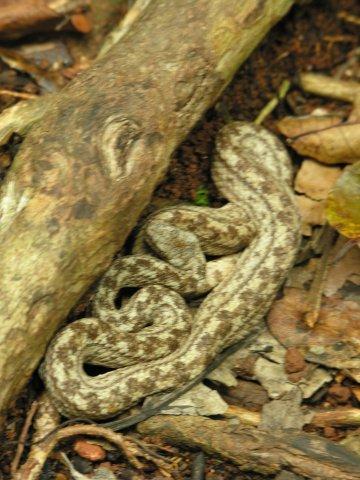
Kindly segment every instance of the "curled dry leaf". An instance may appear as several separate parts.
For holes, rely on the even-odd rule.
[[[339,115],[334,115],[328,114],[326,115],[311,115],[296,117],[287,116],[277,122],[277,126],[280,132],[284,135],[289,138],[295,138],[299,136],[303,135],[307,133],[311,133],[341,124],[343,120],[343,117]]]
[[[284,345],[288,347],[292,346],[299,347],[307,360],[339,369],[360,369],[360,345],[358,340],[360,336],[360,326],[359,322],[360,312],[360,306],[357,302],[331,298],[324,298],[318,322],[312,330],[305,325],[303,318],[307,310],[307,293],[294,288],[285,289],[285,296],[273,305],[268,318],[268,326],[273,335]]]
[[[360,161],[355,164],[346,168],[335,184],[328,197],[326,211],[326,215],[328,222],[342,234],[347,237],[359,241],[360,239]]]
[[[310,159],[306,159],[302,163],[295,180],[295,190],[300,193],[304,194],[308,197],[314,200],[325,200],[334,184],[341,175],[342,171],[339,167],[331,166],[326,166]]]
[[[360,123],[356,122],[352,123],[339,123],[334,118],[326,116],[324,117],[313,116],[288,119],[284,119],[278,123],[278,128],[283,135],[287,136],[289,145],[299,154],[310,157],[327,164],[346,163],[353,163],[360,160]],[[295,127],[298,121],[298,128]]]

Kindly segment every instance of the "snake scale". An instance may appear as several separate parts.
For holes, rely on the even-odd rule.
[[[177,206],[160,210],[148,218],[135,243],[133,254],[117,258],[101,280],[94,298],[92,317],[80,319],[62,329],[52,341],[46,355],[42,371],[47,390],[59,411],[67,417],[84,416],[95,419],[109,418],[133,405],[146,396],[181,386],[199,376],[223,350],[246,339],[262,328],[264,317],[295,258],[299,242],[299,219],[291,187],[291,168],[286,150],[278,139],[261,126],[234,121],[223,128],[217,136],[212,174],[216,186],[229,203],[219,209],[191,206]],[[87,375],[83,367],[85,363],[109,367],[110,371],[94,376]],[[114,305],[120,293],[129,287],[139,288],[134,295],[123,300],[120,309]],[[196,309],[188,305],[194,302],[200,305]]]

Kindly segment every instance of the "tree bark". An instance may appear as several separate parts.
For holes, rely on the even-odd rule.
[[[269,30],[289,10],[292,0],[157,0],[139,0],[144,8],[127,33],[99,60],[58,94],[52,96],[44,118],[34,125],[26,137],[2,187],[0,205],[0,373],[0,413],[4,411],[28,379],[44,353],[45,346],[73,305],[109,264],[114,254],[122,245],[167,167],[171,154],[201,115],[216,99],[231,79],[236,70]]]
[[[145,435],[153,435],[166,441],[192,448],[199,448],[210,454],[215,454],[238,465],[241,470],[257,472],[267,475],[273,475],[284,469],[288,469],[297,474],[313,480],[328,480],[332,478],[339,480],[353,480],[360,479],[359,467],[360,457],[342,446],[329,441],[318,436],[302,433],[268,432],[247,426],[234,425],[232,421],[212,420],[204,417],[186,416],[179,417],[164,415],[160,415],[149,419],[138,425],[138,431]]]

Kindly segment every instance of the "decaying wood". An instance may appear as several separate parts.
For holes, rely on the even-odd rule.
[[[47,30],[53,30],[68,23],[66,18],[77,12],[82,10],[90,5],[90,0],[2,0],[0,3],[0,39],[14,39],[27,34]]]
[[[38,364],[47,343],[72,306],[109,264],[114,254],[121,246],[168,166],[170,155],[208,106],[214,103],[239,66],[269,30],[290,8],[293,0],[166,0],[140,1],[145,9],[131,25],[129,31],[90,69],[78,77],[62,91],[51,98],[44,118],[32,126],[2,186],[0,205],[1,226],[0,231],[0,411],[4,411]]]
[[[360,411],[358,408],[350,407],[339,407],[337,408],[324,410],[314,409],[308,409],[309,417],[309,424],[317,427],[334,426],[332,427],[356,426],[360,426]],[[225,414],[227,418],[237,418],[242,425],[259,426],[261,419],[261,413],[257,411],[253,411],[239,406],[229,405],[229,406]]]
[[[267,475],[278,473],[283,468],[313,480],[326,480],[333,478],[344,480],[351,480],[360,479],[359,467],[360,457],[340,445],[331,442],[318,436],[302,433],[269,432],[248,426],[234,425],[233,421],[213,420],[204,417],[186,416],[179,417],[163,415],[152,418],[140,424],[138,428],[141,434],[152,435],[169,442],[193,448],[200,448],[208,453],[217,455],[238,465],[241,470],[258,472]]]
[[[335,409],[320,411],[315,411],[312,419],[311,424],[322,427],[329,426],[341,426],[339,427],[348,426],[360,426],[360,409],[351,407],[340,407]]]
[[[349,102],[354,103],[360,95],[360,86],[359,82],[346,80],[342,80],[332,77],[324,75],[311,73],[303,73],[299,75],[299,84],[303,90],[312,94]]]

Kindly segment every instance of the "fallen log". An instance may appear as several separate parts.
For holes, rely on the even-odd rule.
[[[217,455],[238,465],[241,470],[256,472],[267,475],[273,475],[284,469],[313,480],[326,480],[333,478],[340,480],[353,480],[360,479],[359,467],[360,457],[342,446],[329,441],[321,437],[304,433],[269,432],[248,426],[234,425],[233,421],[213,420],[204,417],[159,415],[139,424],[137,428],[140,434],[154,436],[165,441],[190,448],[200,449],[212,455]]]
[[[166,169],[171,154],[201,115],[218,97],[240,65],[274,24],[289,10],[294,0],[169,0],[163,1],[139,0],[136,5],[143,9],[119,41],[87,71],[79,76],[58,94],[52,96],[43,118],[31,127],[2,186],[0,202],[0,412],[3,413],[33,372],[44,352],[46,345],[73,305],[110,263],[115,252],[121,247]]]

